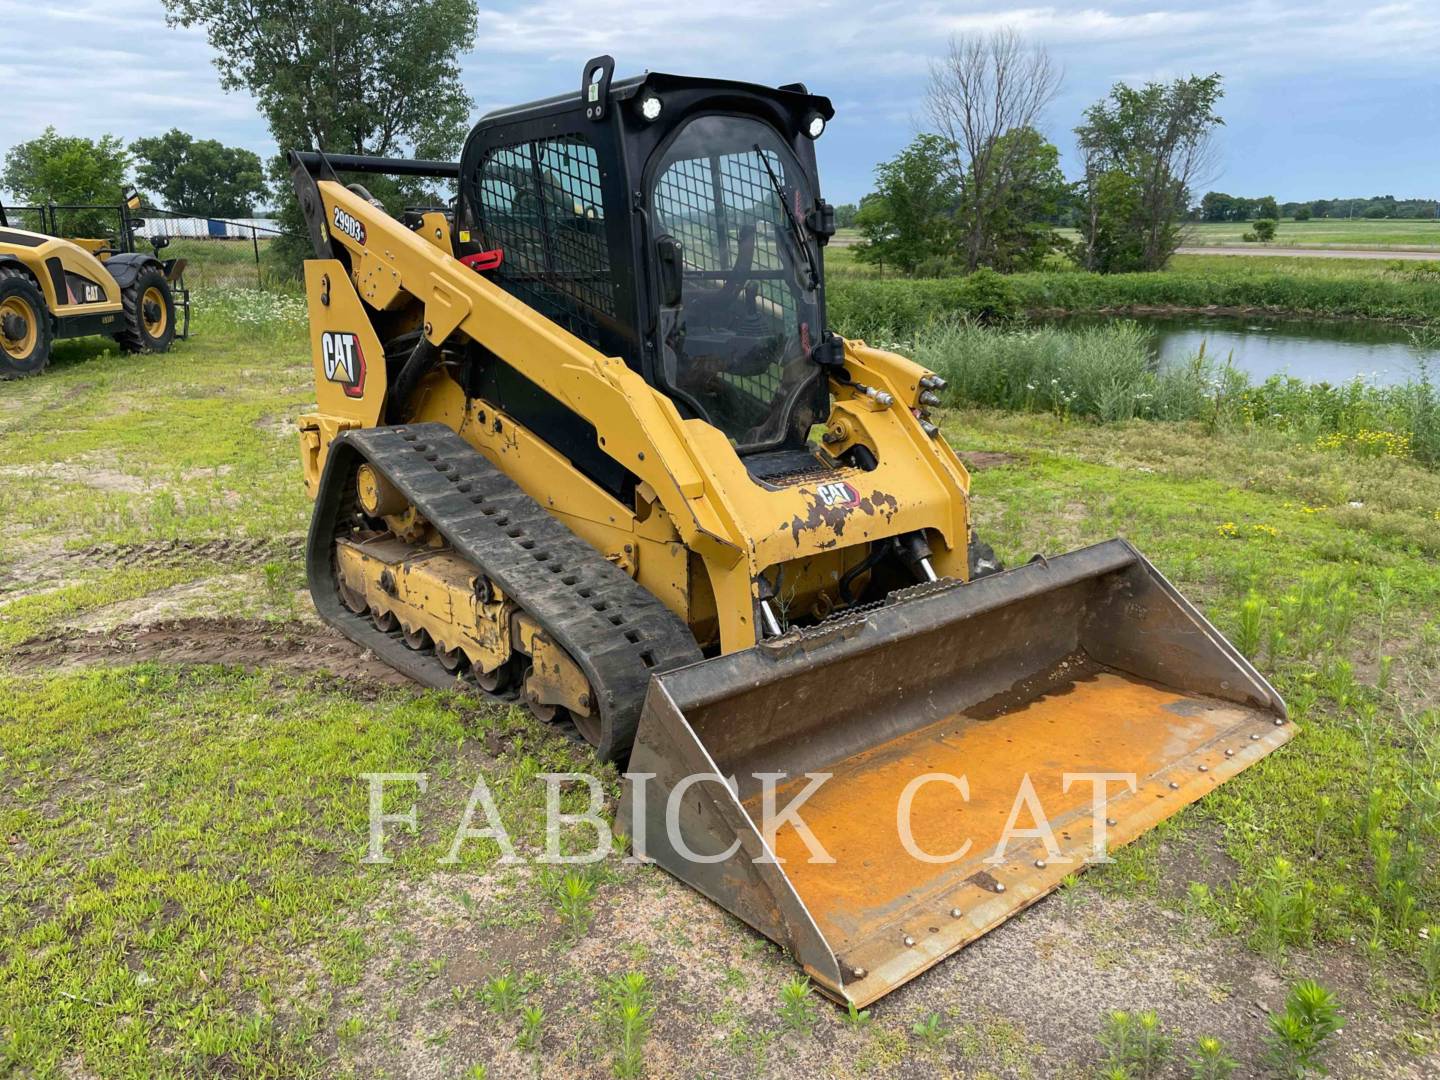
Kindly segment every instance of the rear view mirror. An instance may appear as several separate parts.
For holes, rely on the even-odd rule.
[[[663,235],[656,241],[660,303],[662,307],[676,307],[681,303],[683,284],[683,251],[681,243],[672,236]]]
[[[165,235],[157,235],[150,238],[150,242],[153,248],[157,252],[162,249],[169,246],[170,242],[170,238]]]

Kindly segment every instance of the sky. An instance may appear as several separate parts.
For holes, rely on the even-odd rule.
[[[577,85],[585,59],[607,51],[617,60],[617,76],[649,69],[778,84],[800,81],[832,99],[838,114],[818,144],[824,194],[833,203],[851,202],[870,189],[875,163],[894,155],[923,125],[923,95],[929,65],[952,35],[1012,27],[1048,50],[1064,71],[1063,90],[1046,112],[1042,126],[1074,178],[1073,130],[1083,111],[1118,81],[1136,83],[1218,71],[1226,78],[1214,173],[1206,189],[1286,200],[1353,196],[1440,197],[1440,14],[1433,0],[1092,0],[1031,6],[967,0],[840,0],[810,5],[751,0],[674,3],[667,0],[617,0],[583,6],[551,0],[495,4],[482,2],[477,46],[463,60],[465,82],[479,115],[488,109],[553,94]],[[167,27],[160,0],[77,0],[61,5],[0,0],[1,151],[54,125],[62,134],[135,138],[177,127],[269,156],[276,150],[253,103],[246,95],[222,92],[204,32]]]

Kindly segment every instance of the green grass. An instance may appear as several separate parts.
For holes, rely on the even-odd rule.
[[[0,677],[0,693],[14,702],[0,719],[0,741],[11,748],[1,778],[0,835],[24,838],[9,854],[0,932],[12,946],[0,966],[0,1066],[28,1065],[44,1073],[75,1053],[112,1074],[209,1073],[217,1069],[315,1071],[313,996],[302,989],[315,962],[343,968],[343,918],[369,901],[396,869],[363,867],[366,772],[425,771],[432,778],[423,820],[453,822],[473,780],[476,761],[454,753],[457,744],[482,738],[504,715],[436,694],[397,693],[367,702],[334,687],[213,668],[183,670],[143,665],[127,669],[21,680]],[[544,831],[541,786],[497,784],[502,814],[519,842],[537,843]],[[437,823],[414,845],[394,839],[388,847],[401,874],[432,867],[448,848],[450,837]],[[577,766],[567,747],[551,739],[521,772]],[[499,854],[491,844],[471,842],[461,856],[464,870],[481,873]],[[401,810],[417,795],[403,783],[388,791],[387,810]]]
[[[241,536],[264,537],[303,531],[308,506],[300,482],[293,420],[312,391],[304,338],[304,301],[292,294],[220,288],[197,292],[192,339],[163,354],[131,357],[103,337],[60,343],[50,367],[41,377],[7,385],[0,403],[0,515],[11,524],[0,567],[28,548],[161,539],[190,540]]]
[[[7,524],[6,573],[25,590],[0,600],[0,1074],[329,1076],[405,1070],[416,1060],[446,1076],[485,1061],[491,1076],[520,1075],[518,1007],[544,1008],[545,1050],[563,1071],[603,1073],[641,1044],[656,1070],[682,1057],[701,1071],[734,1071],[736,1052],[828,1074],[864,1062],[892,1072],[934,1067],[909,1031],[935,1004],[877,1008],[865,1032],[845,1032],[838,1014],[818,1009],[815,1038],[784,1031],[774,1007],[789,961],[727,920],[698,921],[662,874],[612,863],[585,873],[585,902],[564,911],[565,875],[503,877],[489,842],[467,843],[458,867],[439,867],[475,777],[483,773],[522,852],[543,842],[544,772],[583,767],[578,750],[517,716],[461,697],[413,688],[378,689],[326,676],[157,663],[27,674],[9,664],[16,643],[117,603],[217,573],[209,560],[86,570],[31,583],[29,570],[47,551],[111,542],[302,534],[307,518],[290,420],[314,394],[294,301],[217,291],[199,312],[195,339],[165,357],[123,358],[92,342],[69,343],[45,377],[7,385],[0,403],[0,500]],[[1351,988],[1385,1054],[1409,1060],[1403,1035],[1433,1022],[1421,1002],[1419,925],[1437,920],[1440,730],[1440,474],[1402,458],[1319,447],[1308,428],[1116,418],[1102,425],[1066,411],[955,410],[941,420],[956,447],[1013,455],[974,477],[976,525],[1010,565],[1122,533],[1252,654],[1292,704],[1296,740],[1084,879],[1150,910],[1186,888],[1162,854],[1212,835],[1239,867],[1231,881],[1180,907],[1207,934],[1263,945],[1260,884],[1277,857],[1287,859],[1314,902],[1304,933],[1281,933],[1280,964],[1367,963],[1374,977]],[[428,772],[419,836],[392,831],[390,867],[364,867],[369,770]],[[1000,1045],[974,1035],[958,1001],[946,1011],[967,1070],[1019,1071],[1040,1048],[1014,1027]],[[643,969],[655,1022],[637,1025],[628,1044],[605,1017],[604,976]],[[922,340],[923,349],[985,352],[972,371],[998,370],[1010,342],[966,338]],[[1021,360],[1038,365],[1051,350],[1072,370],[1095,345],[1053,338]],[[480,1011],[499,973],[514,972],[515,1008]],[[412,924],[434,908],[450,952],[436,951]],[[254,601],[273,618],[294,618],[277,591]],[[385,808],[405,810],[417,792],[397,784]]]
[[[1304,222],[1281,218],[1273,245],[1326,248],[1420,248],[1440,251],[1440,221],[1403,219],[1397,220],[1312,220]],[[1187,246],[1225,245],[1247,245],[1242,236],[1252,228],[1250,222],[1200,223],[1187,224],[1184,242]]]
[[[1399,219],[1395,220],[1313,220],[1301,223],[1285,217],[1279,221],[1274,246],[1289,247],[1384,249],[1428,249],[1440,252],[1440,220]],[[1244,234],[1253,228],[1250,222],[1194,222],[1185,224],[1184,246],[1256,246],[1243,240]],[[827,263],[834,264],[836,253],[844,253],[862,239],[857,229],[843,229],[837,233],[836,241],[826,252]],[[1062,229],[1059,233],[1068,240],[1078,239],[1078,230]],[[843,266],[853,259],[853,255],[840,254],[839,262]]]

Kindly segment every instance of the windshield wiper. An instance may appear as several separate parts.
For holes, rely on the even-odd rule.
[[[809,277],[808,291],[813,291],[818,287],[820,279],[819,271],[811,247],[806,241],[801,225],[789,204],[781,184],[760,144],[754,144],[754,149],[765,168],[781,206],[784,211],[793,241],[804,257]]]

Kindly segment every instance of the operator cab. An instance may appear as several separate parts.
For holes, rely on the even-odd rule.
[[[795,85],[779,88],[653,73],[612,83],[613,60],[601,56],[587,63],[579,92],[491,113],[479,122],[467,140],[460,169],[456,255],[483,266],[494,283],[606,354],[619,357],[675,402],[682,415],[705,420],[725,433],[741,455],[803,450],[813,425],[826,421],[830,397],[824,371],[838,343],[825,332],[822,247],[833,231],[833,211],[820,199],[813,143],[834,113],[829,101]]]

